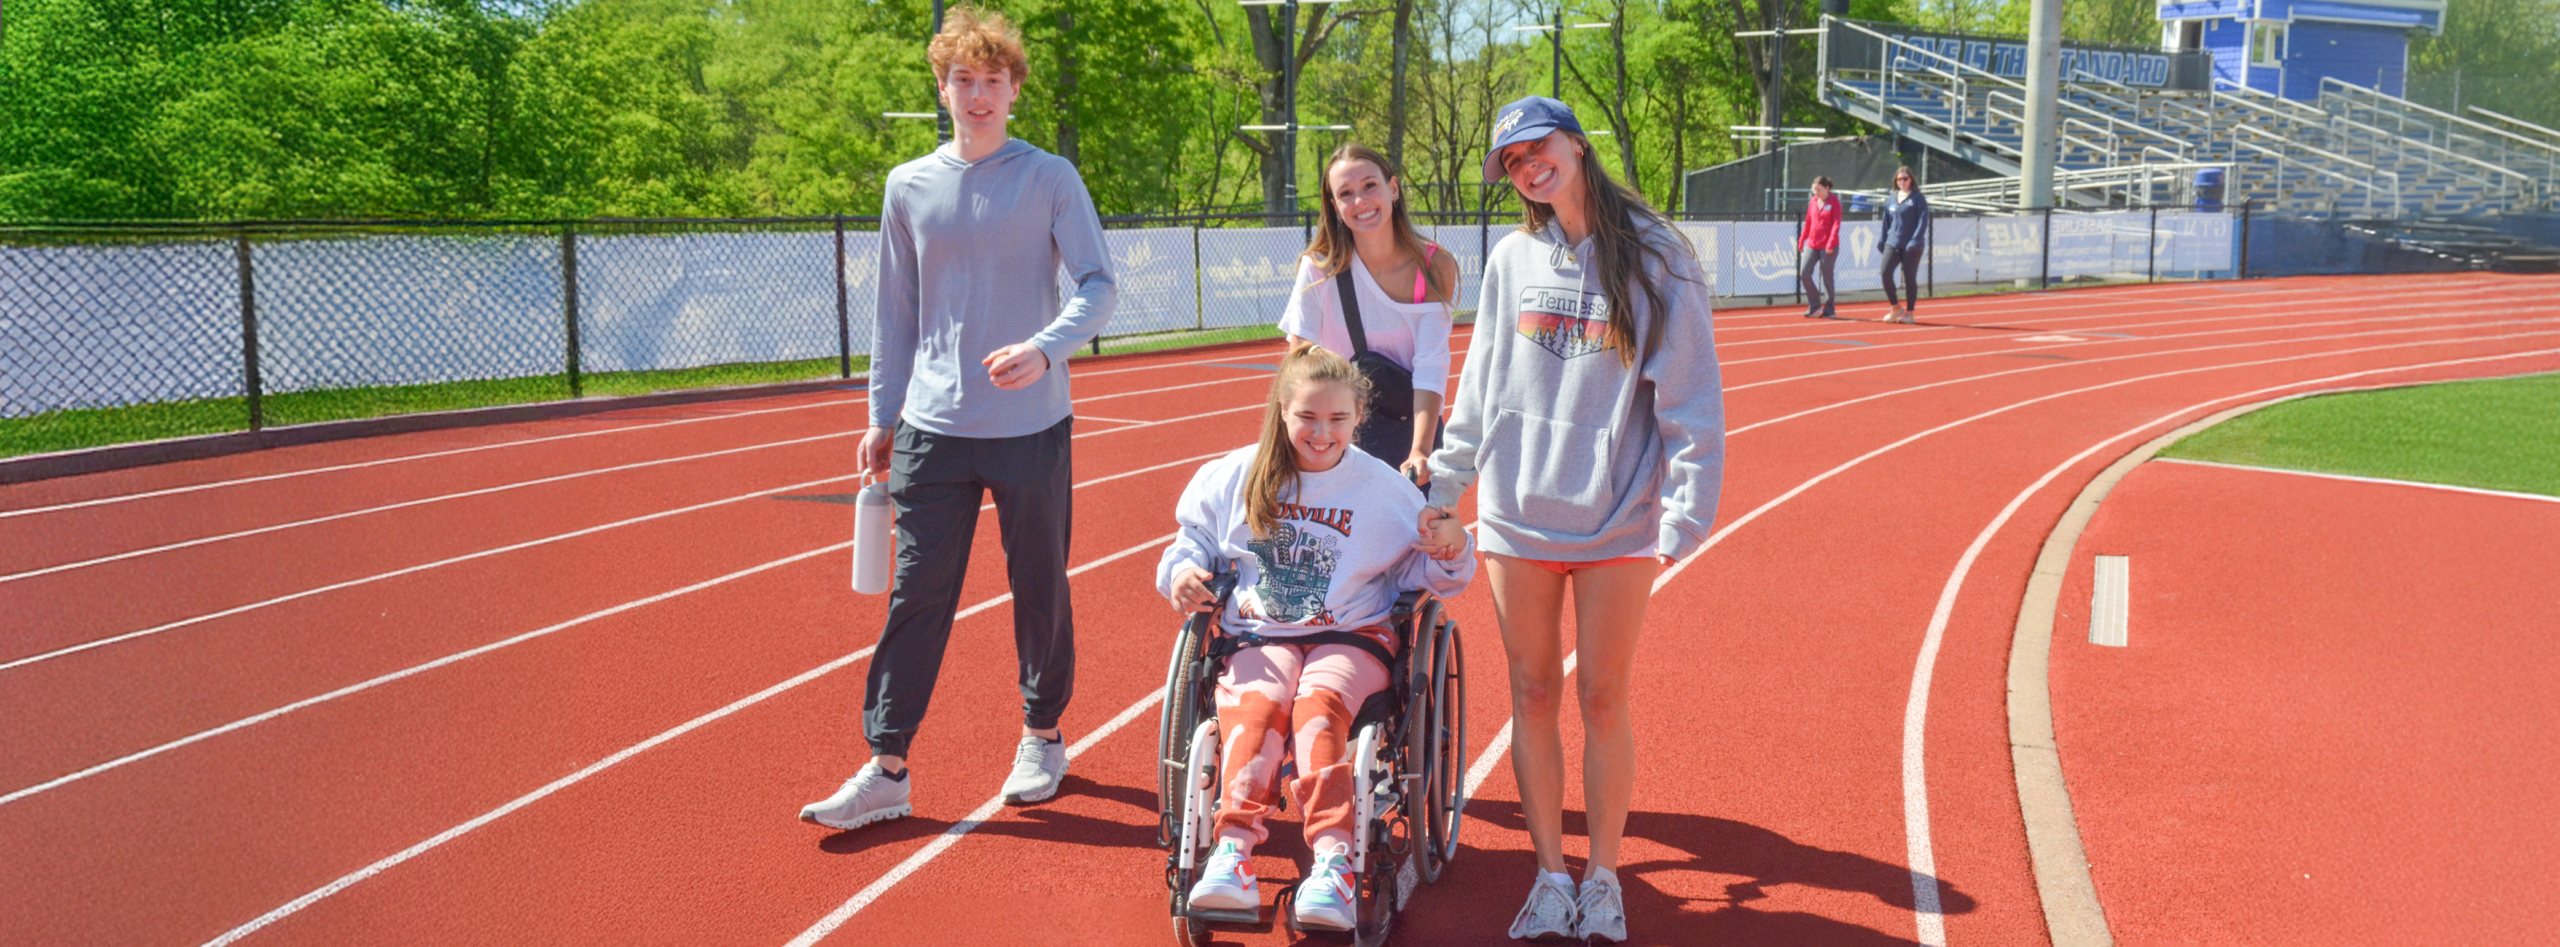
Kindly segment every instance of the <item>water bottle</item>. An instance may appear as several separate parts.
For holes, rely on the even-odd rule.
[[[853,553],[852,587],[858,594],[875,595],[888,591],[891,582],[894,542],[892,534],[893,508],[884,484],[867,481],[857,496]]]

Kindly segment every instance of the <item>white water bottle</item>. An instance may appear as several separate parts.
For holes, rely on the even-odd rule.
[[[859,594],[875,595],[887,592],[891,584],[894,541],[892,534],[893,510],[884,483],[867,483],[857,495],[853,552],[852,589]]]

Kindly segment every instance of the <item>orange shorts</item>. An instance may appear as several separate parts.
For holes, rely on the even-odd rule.
[[[1516,561],[1541,568],[1559,575],[1570,575],[1573,570],[1587,568],[1616,566],[1634,563],[1650,563],[1656,561],[1654,556],[1630,556],[1603,560],[1573,562],[1531,559],[1514,557]]]

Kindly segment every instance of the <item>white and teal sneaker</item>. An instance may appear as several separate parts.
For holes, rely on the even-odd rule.
[[[1223,910],[1259,910],[1261,900],[1250,857],[1236,840],[1222,840],[1201,869],[1200,879],[1192,888],[1188,897],[1189,904],[1195,907]]]
[[[1348,931],[1354,928],[1358,914],[1358,897],[1346,853],[1337,850],[1318,856],[1310,872],[1298,886],[1294,900],[1294,917],[1299,927],[1329,931]]]

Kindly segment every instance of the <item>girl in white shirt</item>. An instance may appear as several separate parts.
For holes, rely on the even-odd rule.
[[[1302,258],[1294,293],[1278,324],[1293,344],[1309,340],[1350,360],[1356,353],[1334,280],[1352,280],[1368,349],[1386,356],[1412,374],[1413,404],[1410,428],[1383,416],[1363,425],[1356,440],[1365,452],[1402,469],[1415,482],[1426,483],[1449,372],[1450,304],[1458,282],[1458,264],[1446,251],[1423,240],[1410,222],[1400,185],[1386,158],[1367,146],[1347,143],[1328,158],[1321,226]]]
[[[1284,751],[1294,739],[1298,776],[1285,788],[1304,816],[1306,838],[1315,858],[1298,890],[1294,909],[1300,925],[1346,931],[1358,913],[1348,854],[1354,825],[1353,778],[1345,753],[1352,719],[1363,702],[1389,685],[1389,668],[1370,649],[1346,643],[1289,644],[1289,638],[1336,630],[1361,635],[1390,655],[1397,644],[1387,622],[1400,590],[1424,586],[1445,597],[1463,592],[1476,571],[1471,539],[1451,516],[1440,518],[1424,540],[1447,553],[1445,560],[1427,557],[1411,531],[1425,500],[1396,470],[1351,446],[1366,403],[1366,381],[1343,357],[1301,342],[1280,363],[1258,443],[1208,463],[1196,473],[1177,504],[1178,536],[1159,562],[1158,589],[1182,612],[1204,611],[1213,597],[1205,584],[1214,572],[1234,569],[1238,582],[1220,619],[1224,632],[1268,641],[1236,651],[1217,683],[1218,722],[1224,738],[1218,842],[1189,898],[1198,907],[1247,910],[1261,905],[1250,854],[1262,840]]]

